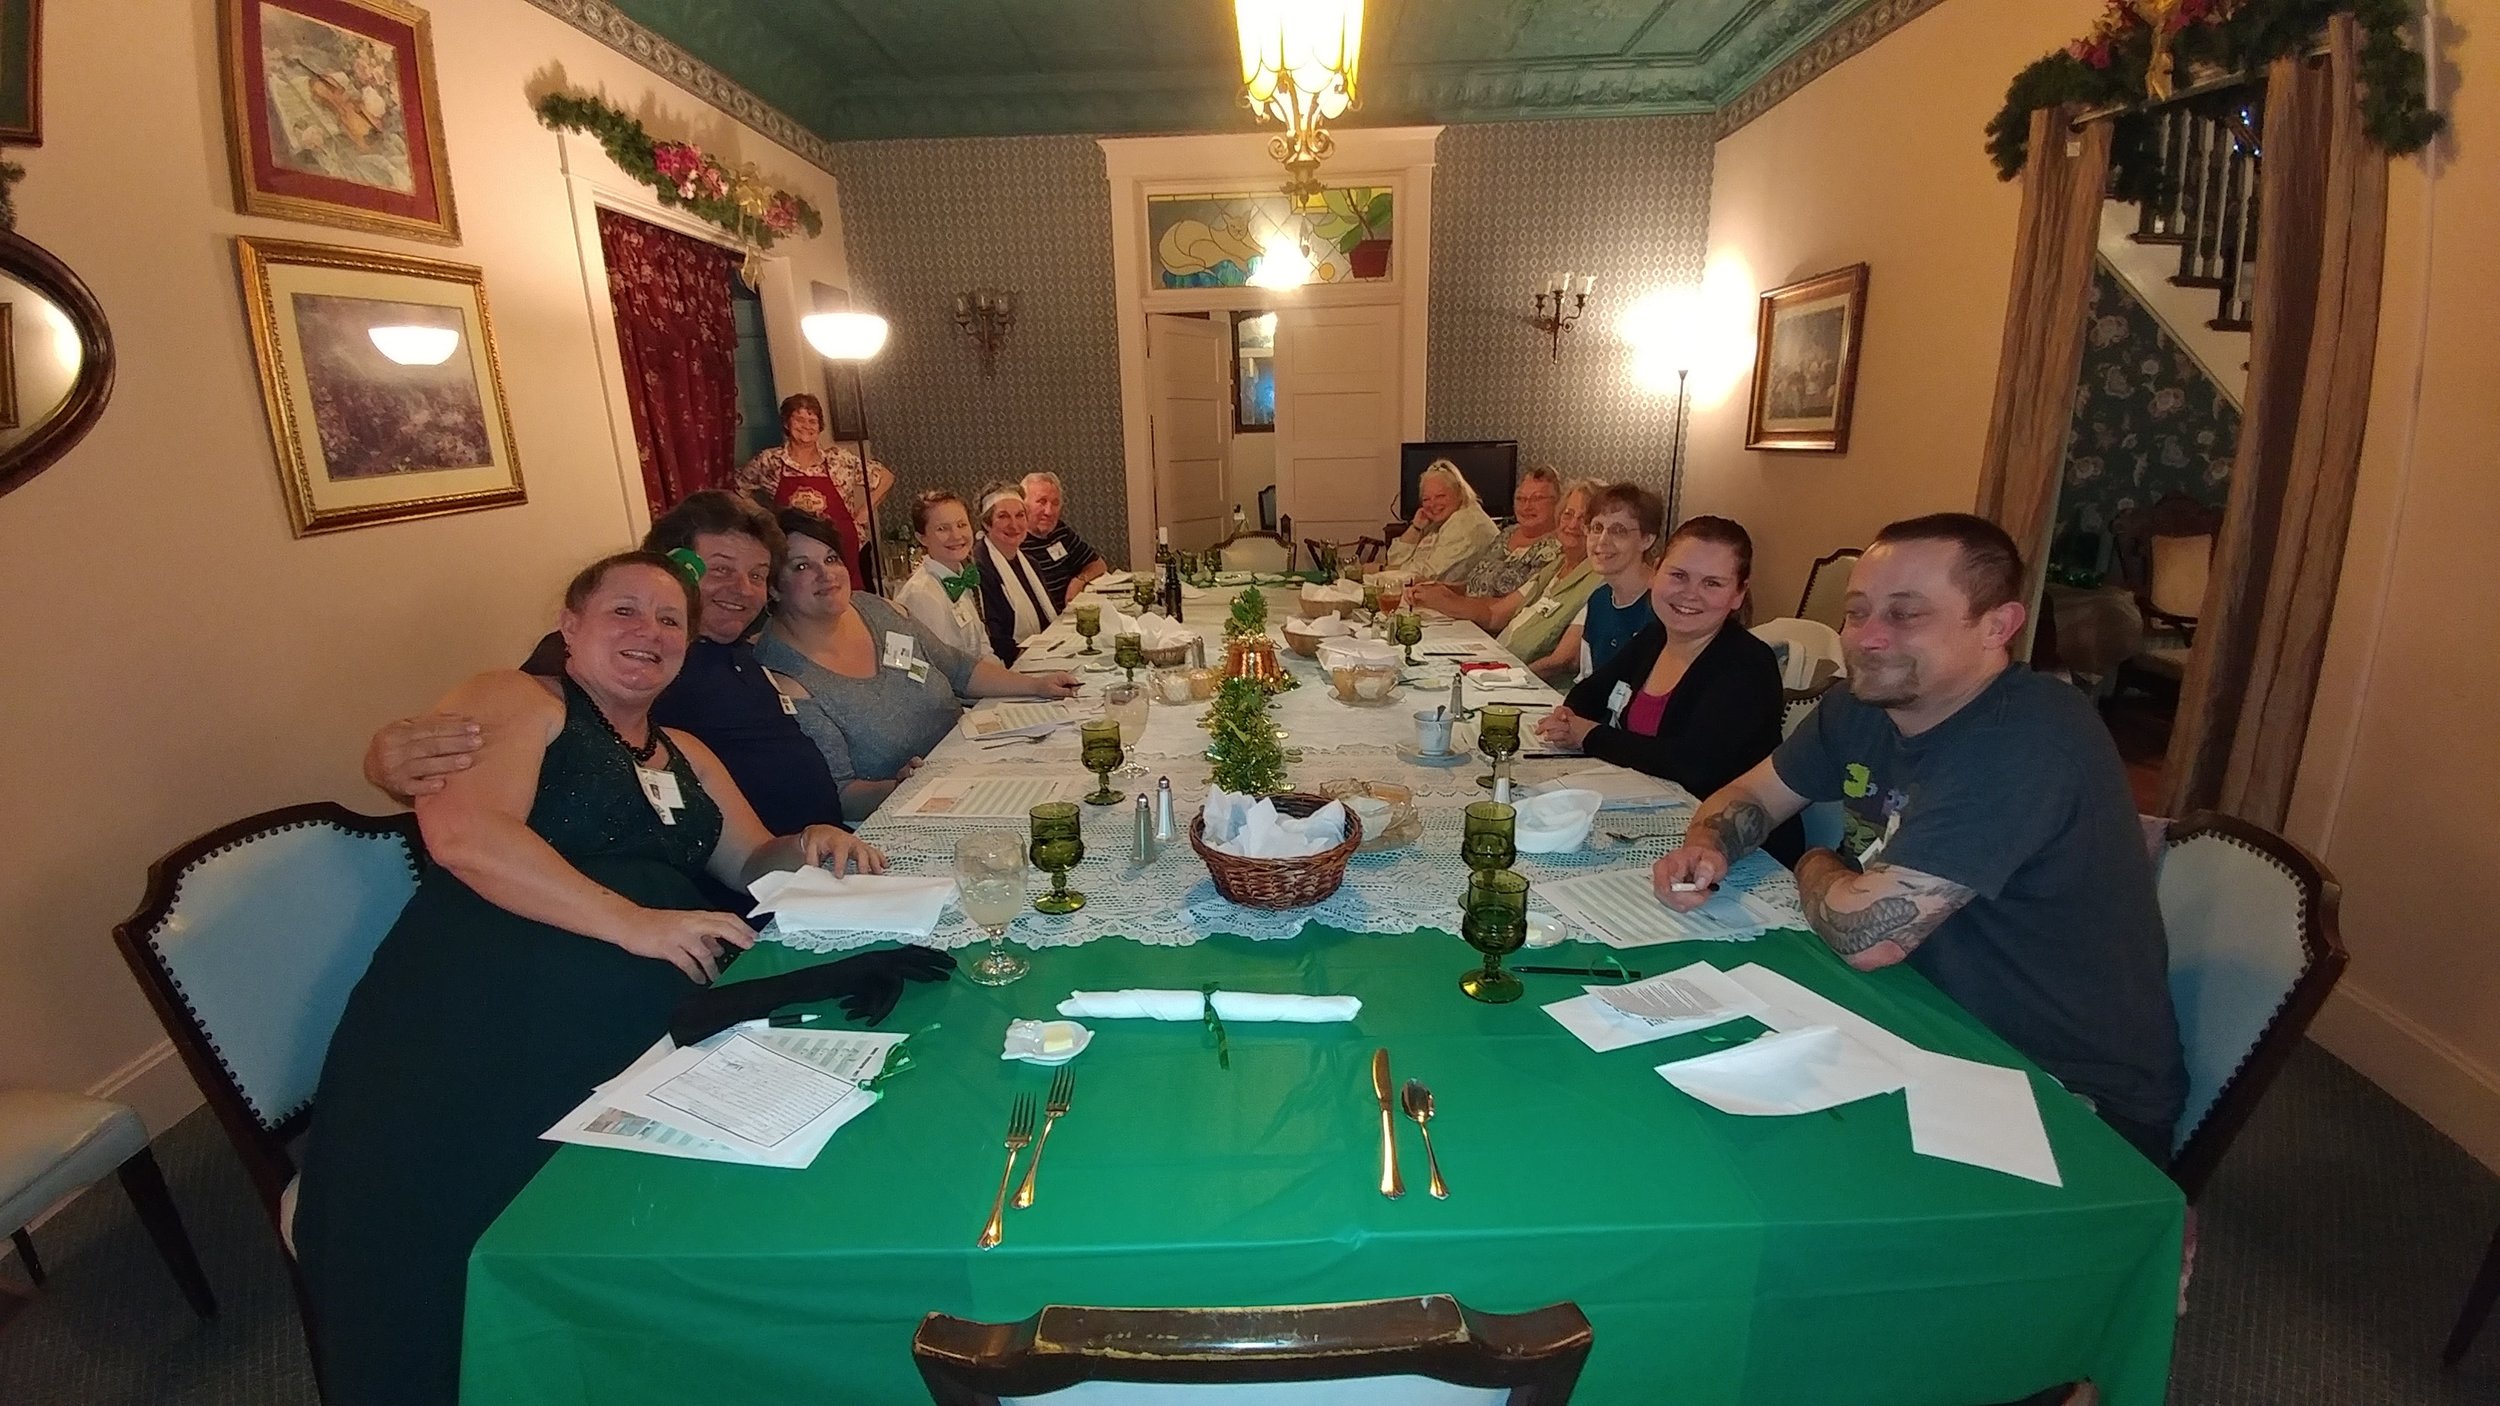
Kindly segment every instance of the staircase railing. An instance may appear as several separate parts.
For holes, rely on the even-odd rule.
[[[2217,330],[2248,331],[2253,296],[2258,226],[2258,200],[2262,90],[2254,87],[2234,92],[2218,104],[2209,98],[2192,109],[2178,105],[2155,114],[2163,196],[2140,204],[2136,240],[2144,242],[2179,246],[2179,268],[2172,281],[2180,286],[2215,289],[2218,309],[2208,324]]]

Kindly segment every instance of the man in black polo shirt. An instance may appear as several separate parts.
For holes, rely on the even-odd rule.
[[[1079,590],[1108,570],[1100,554],[1063,521],[1064,489],[1057,475],[1046,470],[1027,474],[1021,484],[1028,511],[1028,531],[1020,549],[1040,577],[1056,608],[1064,609]]]
[[[2167,953],[2153,872],[2122,765],[2107,730],[2078,690],[2013,663],[2008,652],[2026,617],[2019,552],[2001,528],[1969,514],[1940,514],[1887,526],[1852,570],[1843,633],[1849,688],[1831,693],[1773,756],[1709,798],[1692,819],[1685,844],[1656,863],[1658,895],[1676,909],[1697,907],[1730,864],[1811,801],[1840,801],[1847,817],[1841,851],[1809,850],[1795,870],[1809,924],[1851,966],[1867,971],[1904,960],[2075,1093],[2158,1167],[2167,1165],[2186,1090],[2179,1035],[2167,983]]]
[[[756,658],[751,641],[784,548],[783,534],[771,515],[752,502],[727,492],[704,490],[688,497],[653,524],[642,545],[654,551],[690,550],[703,560],[701,637],[690,644],[679,675],[651,706],[652,721],[690,734],[712,749],[770,833],[792,834],[811,824],[844,825],[838,788],[819,750],[801,729],[770,675]],[[474,721],[457,715],[435,714],[389,723],[374,738],[364,759],[367,780],[400,799],[441,789],[443,774],[466,768],[480,741]],[[551,675],[563,669],[563,642],[551,633],[522,667],[531,672]]]

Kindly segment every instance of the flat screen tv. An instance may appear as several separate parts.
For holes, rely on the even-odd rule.
[[[1418,483],[1423,470],[1436,460],[1446,459],[1453,463],[1479,495],[1486,513],[1500,520],[1511,516],[1518,466],[1518,445],[1516,441],[1439,441],[1402,444],[1400,513],[1411,520],[1418,503]]]

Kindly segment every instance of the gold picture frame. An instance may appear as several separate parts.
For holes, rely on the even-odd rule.
[[[1746,448],[1756,450],[1845,453],[1848,444],[1862,339],[1870,265],[1858,263],[1766,292],[1760,297]]]
[[[426,11],[398,0],[220,0],[221,70],[237,211],[449,244],[460,241]]]
[[[328,245],[237,237],[234,246],[276,461],[296,536],[521,504],[527,499],[507,407],[481,269],[429,259]]]

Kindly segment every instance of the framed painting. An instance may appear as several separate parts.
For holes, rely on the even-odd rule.
[[[221,0],[222,59],[229,140],[239,212],[449,243],[460,242],[431,51],[430,20],[423,11],[396,0]]]
[[[15,145],[40,145],[40,35],[42,0],[0,0],[0,143]]]
[[[1747,449],[1841,453],[1847,450],[1870,266],[1859,263],[1761,294],[1758,316],[1757,347],[1746,442]]]
[[[327,245],[236,238],[238,266],[278,467],[296,536],[522,503],[526,498],[506,405],[481,271],[474,267]]]

